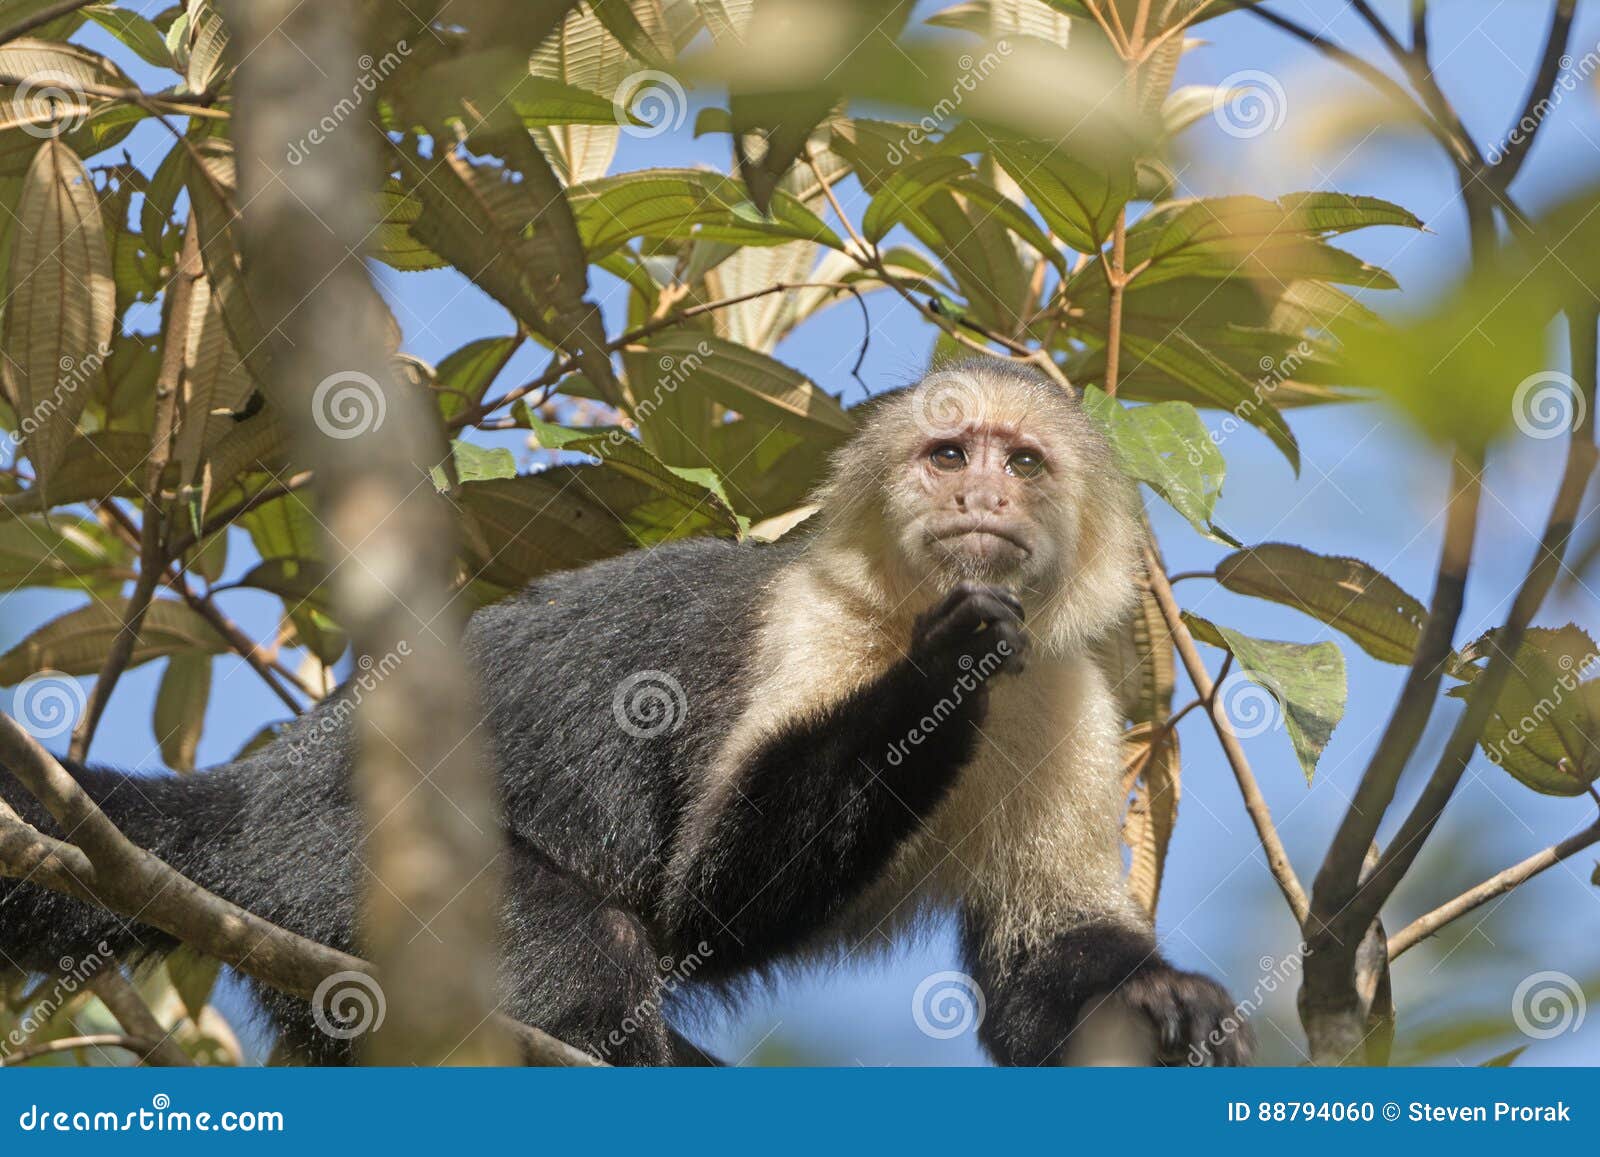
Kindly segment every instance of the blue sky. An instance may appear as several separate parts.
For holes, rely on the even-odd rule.
[[[1178,83],[1216,83],[1244,69],[1269,73],[1285,92],[1283,125],[1249,140],[1230,137],[1208,118],[1191,130],[1180,177],[1185,196],[1325,190],[1383,196],[1418,213],[1428,230],[1369,229],[1342,244],[1398,276],[1403,291],[1370,298],[1380,310],[1415,310],[1464,268],[1466,224],[1449,167],[1435,145],[1414,134],[1340,128],[1335,114],[1368,99],[1363,83],[1255,18],[1237,13],[1200,26],[1205,44],[1185,55]],[[1305,462],[1299,479],[1260,434],[1242,429],[1222,443],[1230,467],[1218,520],[1246,542],[1286,541],[1374,562],[1417,596],[1427,595],[1436,558],[1447,463],[1391,413],[1369,406],[1291,413]],[[1205,722],[1193,715],[1183,725],[1184,793],[1163,896],[1160,931],[1174,959],[1221,976],[1245,998],[1296,946],[1296,932],[1269,877],[1231,777]],[[929,974],[959,966],[947,929],[932,929],[925,941],[886,958],[784,979],[735,1014],[713,1013],[694,1034],[730,1059],[793,1056],[835,1064],[981,1064],[972,1034],[936,1040],[919,1031],[910,1010],[915,989]],[[1394,971],[1402,1033],[1452,1012],[1487,1013],[1509,1024],[1513,990],[1530,972],[1552,968],[1582,979],[1600,979],[1600,890],[1587,882],[1595,857],[1582,855],[1465,923],[1470,935],[1413,951]],[[1179,585],[1180,601],[1210,618],[1266,638],[1340,641],[1349,667],[1349,708],[1308,788],[1280,730],[1244,742],[1301,877],[1312,875],[1400,685],[1402,669],[1377,663],[1309,618],[1195,581]],[[1589,823],[1591,802],[1535,796],[1479,757],[1394,908],[1393,928],[1491,872]],[[1548,21],[1549,2],[1434,3],[1432,60],[1470,132],[1486,148],[1496,143],[1518,109]],[[1461,628],[1464,640],[1501,621],[1527,563],[1556,480],[1551,443],[1522,442],[1498,452],[1486,480],[1480,553]],[[505,311],[452,273],[382,274],[382,283],[414,353],[432,362],[474,338],[511,332]],[[1533,210],[1600,176],[1600,121],[1592,79],[1567,95],[1544,127],[1515,192]],[[903,300],[882,292],[868,297],[873,339],[861,374],[874,391],[913,379],[926,363],[934,333]],[[200,761],[222,761],[282,708],[241,662],[219,659]],[[825,388],[853,401],[860,391],[848,374],[861,338],[861,313],[851,304],[808,323],[777,352]],[[133,768],[160,766],[149,718],[161,666],[155,663],[126,675],[101,728],[95,758]],[[726,136],[691,139],[692,114],[682,131],[646,140],[625,137],[613,173],[653,165],[728,164]],[[1378,60],[1381,46],[1343,2],[1275,2],[1270,6]],[[1266,1058],[1294,1064],[1301,1042],[1289,985],[1268,996],[1256,1026]],[[1157,501],[1150,505],[1171,570],[1208,569],[1221,554]],[[3,646],[78,600],[62,593],[7,595],[0,633]],[[1600,1023],[1533,1046],[1522,1063],[1600,1063]],[[1596,595],[1580,587],[1554,596],[1539,621],[1595,623]],[[267,637],[274,627],[276,599],[239,592],[226,605],[249,631]],[[1446,701],[1399,795],[1404,808],[1456,707]],[[1600,47],[1600,13],[1588,8],[1571,37],[1575,68]],[[166,146],[159,130],[142,130],[127,142],[136,160]],[[537,371],[542,359],[524,350],[501,379],[508,386]],[[623,295],[602,283],[602,306],[615,330]],[[852,216],[865,206],[852,183],[839,190]],[[1493,1050],[1480,1046],[1442,1059],[1475,1063]],[[1401,27],[1408,3],[1377,6]],[[485,440],[527,452],[515,434]],[[247,565],[238,542],[230,571]]]

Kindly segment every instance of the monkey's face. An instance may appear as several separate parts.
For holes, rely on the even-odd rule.
[[[1034,406],[1003,404],[1011,400],[992,387],[982,392],[985,405],[970,406],[954,420],[940,425],[920,424],[920,438],[905,447],[898,483],[889,487],[889,526],[899,528],[900,553],[915,579],[975,579],[1042,593],[1054,585],[1064,553],[1077,529],[1070,497],[1071,449],[1061,434],[1061,421],[1044,421]]]

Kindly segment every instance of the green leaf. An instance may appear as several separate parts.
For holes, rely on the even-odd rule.
[[[165,967],[174,989],[178,995],[189,1020],[197,1024],[202,1013],[209,1002],[221,969],[221,962],[185,944],[166,958]]]
[[[604,465],[636,481],[652,487],[684,509],[683,517],[703,521],[708,518],[724,532],[738,535],[743,528],[729,505],[720,481],[710,470],[667,466],[630,434],[616,427],[606,428],[573,429],[552,424],[530,417],[529,422],[539,446],[545,449],[577,452],[599,458]]]
[[[468,343],[449,354],[438,364],[433,383],[442,417],[447,421],[461,413],[469,406],[481,402],[494,379],[523,341],[518,335],[508,337],[481,338]]]
[[[1160,370],[1192,390],[1196,400],[1227,410],[1263,431],[1285,456],[1298,474],[1300,459],[1297,441],[1282,415],[1251,383],[1225,362],[1200,346],[1179,330],[1166,341],[1153,341],[1126,331],[1122,336],[1122,358],[1130,367],[1145,364]]]
[[[486,448],[458,439],[451,442],[452,457],[458,481],[463,483],[488,479],[516,477],[517,471],[515,459],[510,450],[503,448]],[[442,491],[448,489],[449,483],[444,470],[441,466],[434,468],[432,475],[435,486]]]
[[[834,398],[809,381],[806,377],[777,360],[733,342],[695,333],[667,331],[648,339],[646,345],[659,357],[666,354],[672,364],[661,363],[665,377],[659,389],[701,390],[718,403],[746,417],[812,436],[837,439],[854,433],[854,422]],[[642,410],[647,399],[638,400]]]
[[[1076,161],[1059,148],[1024,140],[997,138],[989,146],[996,159],[1014,179],[1051,228],[1069,247],[1081,253],[1097,254],[1109,238],[1119,214],[1137,190],[1133,163],[1093,166]]]
[[[1125,473],[1146,484],[1178,511],[1199,533],[1214,540],[1234,544],[1236,540],[1216,526],[1212,517],[1226,474],[1226,461],[1193,407],[1178,401],[1129,408],[1106,396],[1102,390],[1089,385],[1083,392],[1083,406],[1106,434]]]
[[[971,165],[963,156],[935,155],[914,161],[895,172],[871,201],[861,219],[861,231],[870,240],[876,242],[935,191],[950,184],[956,177],[972,175]]]
[[[93,519],[56,513],[49,521],[35,514],[0,521],[0,591],[29,587],[52,587],[98,591],[111,596],[121,587],[133,562],[131,548]]]
[[[1529,628],[1510,666],[1510,671],[1479,741],[1489,760],[1535,791],[1556,796],[1583,795],[1600,776],[1600,679],[1585,679],[1586,675],[1600,673],[1600,650],[1586,632],[1572,624],[1559,628]],[[1499,652],[1498,632],[1490,632],[1461,650],[1465,664],[1489,659]],[[1480,669],[1469,665],[1453,672],[1470,680],[1448,692],[1456,698],[1467,698]]]
[[[193,771],[196,751],[201,735],[211,688],[212,665],[210,654],[180,654],[169,659],[158,690],[154,711],[153,725],[164,760],[170,768],[182,772]]]
[[[1217,700],[1235,734],[1244,739],[1285,727],[1309,786],[1318,761],[1344,712],[1347,695],[1346,669],[1342,653],[1335,643],[1298,644],[1257,639],[1184,611],[1183,617],[1195,638],[1231,652],[1243,677],[1267,692],[1277,704],[1276,712],[1260,701],[1256,693],[1241,689],[1240,683],[1224,680],[1217,692]]]
[[[71,675],[97,674],[113,641],[121,633],[126,604],[122,599],[97,600],[47,622],[0,657],[0,685],[13,685],[37,671],[52,669]],[[130,668],[154,659],[184,653],[217,654],[227,650],[227,644],[204,619],[185,605],[171,600],[159,599],[151,602],[128,664]]]
[[[635,237],[714,240],[744,245],[771,245],[797,239],[817,241],[835,248],[843,248],[840,239],[813,213],[791,195],[775,193],[768,214],[763,214],[748,199],[743,188],[730,178],[700,169],[650,169],[611,178],[602,178],[571,187],[568,194],[582,239],[591,259],[601,257]]]
[[[50,477],[72,439],[79,415],[101,378],[115,323],[115,284],[97,197],[89,174],[75,153],[58,139],[43,143],[27,173],[18,206],[18,234],[12,246],[4,345],[9,376],[8,393],[15,403],[24,433],[24,449],[34,465],[38,486],[48,498]]]
[[[656,502],[671,507],[682,518],[683,506],[663,498],[659,489],[602,466],[558,466],[530,475],[463,484],[456,497],[465,516],[466,562],[475,578],[512,591],[543,574],[580,567],[650,544],[650,534],[630,527],[630,520],[642,506]]]
[[[331,609],[332,594],[328,568],[320,560],[294,557],[265,558],[237,581],[238,586],[268,591],[278,595],[287,607],[297,608],[303,604],[325,612]]]
[[[146,62],[159,68],[170,69],[175,65],[160,30],[146,18],[128,9],[106,5],[92,5],[81,10],[85,16],[100,26]]]
[[[1426,607],[1377,569],[1358,559],[1321,555],[1291,544],[1268,543],[1239,551],[1222,560],[1215,569],[1218,582],[1231,591],[1289,605],[1348,635],[1363,650],[1381,661],[1403,665],[1411,662],[1427,616]]]
[[[52,137],[80,155],[90,155],[119,141],[145,113],[88,93],[92,88],[133,88],[133,83],[110,59],[69,44],[25,37],[0,46],[0,75],[27,82],[20,86],[0,85],[0,173],[19,174],[29,167],[43,137]]]

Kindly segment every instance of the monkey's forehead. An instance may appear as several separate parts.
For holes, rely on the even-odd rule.
[[[903,431],[934,437],[963,434],[982,429],[1050,441],[1084,436],[1083,416],[1074,399],[1046,379],[1019,372],[964,363],[934,370],[902,396],[881,419]]]

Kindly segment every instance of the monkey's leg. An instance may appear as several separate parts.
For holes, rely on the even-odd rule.
[[[753,754],[702,831],[686,840],[674,860],[674,887],[665,918],[680,951],[700,950],[713,974],[727,974],[795,948],[826,924],[883,870],[898,846],[937,805],[973,753],[987,702],[985,679],[1022,663],[1021,607],[1008,593],[965,583],[917,623],[909,654],[881,677],[811,718],[794,720]]]
[[[969,908],[962,917],[962,943],[967,965],[985,996],[986,1014],[978,1035],[998,1063],[1012,1065],[1058,1064],[1071,1058],[1083,1020],[1093,1013],[1112,1016],[1099,1022],[1109,1032],[1132,1030],[1138,1045],[1153,1043],[1162,1064],[1234,1065],[1247,1064],[1253,1043],[1250,1031],[1226,990],[1206,976],[1173,968],[1159,953],[1152,932],[1125,918],[1094,919],[1061,931],[1037,946],[998,945],[991,939],[981,914]],[[1132,1014],[1132,1022],[1115,1020],[1117,1008]]]
[[[642,920],[557,865],[524,841],[512,840],[502,910],[502,985],[507,1015],[537,1027],[613,1065],[665,1065],[674,1063],[673,1045],[661,1008],[661,956]]]

